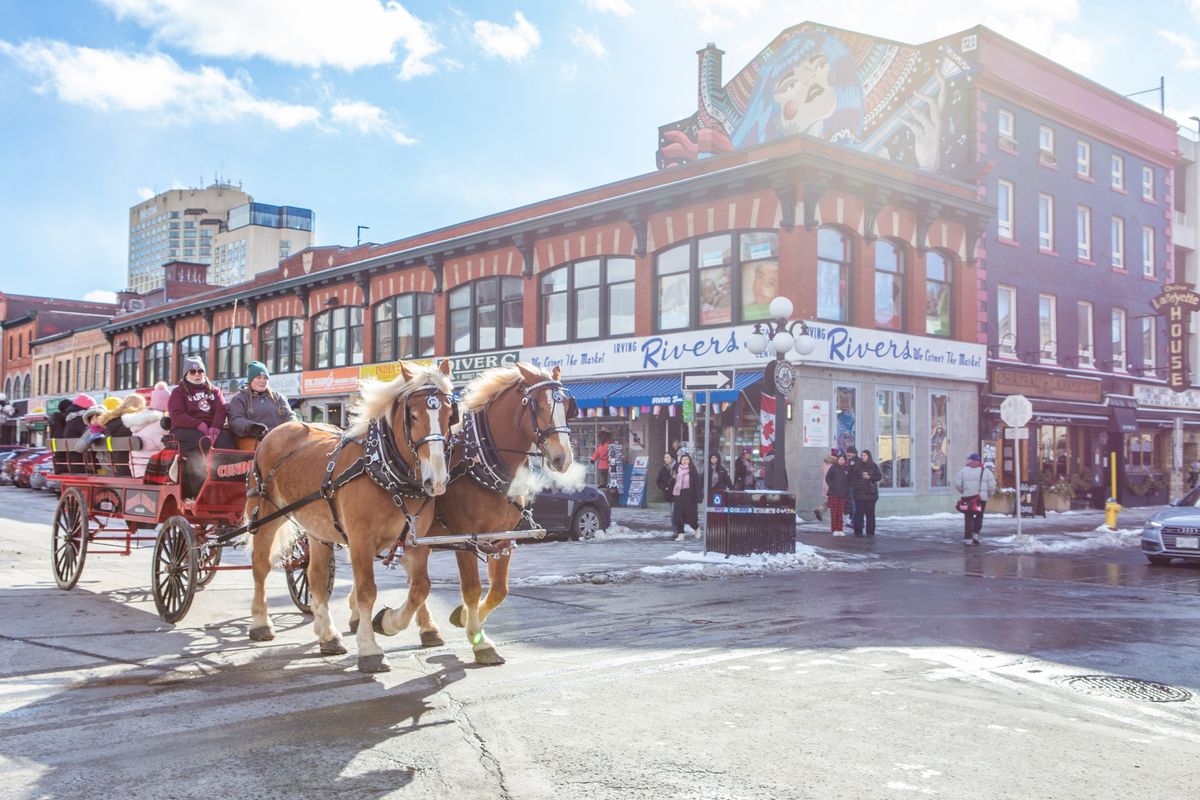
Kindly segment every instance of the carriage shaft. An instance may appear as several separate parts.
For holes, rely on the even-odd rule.
[[[541,530],[494,532],[490,532],[471,534],[453,534],[437,536],[414,537],[408,542],[412,546],[429,546],[510,540],[540,539],[546,537],[547,531]]]

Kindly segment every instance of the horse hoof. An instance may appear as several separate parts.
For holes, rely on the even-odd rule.
[[[388,609],[384,608],[379,611],[374,617],[372,621],[372,628],[375,633],[386,636],[391,636],[396,634],[384,631],[383,620],[385,614]]]
[[[269,641],[275,638],[273,630],[268,626],[258,626],[250,629],[249,634],[249,638],[254,641]]]
[[[445,642],[438,631],[434,630],[420,632],[421,647],[436,647],[445,645]]]
[[[358,627],[358,621],[359,620],[355,619],[350,621],[349,626],[349,632],[352,634],[356,634]]]
[[[377,673],[390,671],[391,668],[383,653],[374,655],[362,656],[358,657],[358,671],[365,673]]]
[[[480,665],[491,666],[504,665],[505,659],[498,654],[493,647],[488,647],[483,649],[474,651],[474,662]]]
[[[322,655],[343,655],[348,653],[339,638],[335,638],[327,641],[320,642],[320,651]]]
[[[452,612],[449,620],[451,625],[461,628],[465,627],[464,616],[464,607],[459,604]]]

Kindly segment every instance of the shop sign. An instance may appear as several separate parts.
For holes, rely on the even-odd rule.
[[[269,384],[270,388],[281,394],[290,400],[301,396],[301,373],[287,373],[285,374],[272,374],[269,378]]]
[[[682,416],[684,424],[689,425],[693,424],[695,417],[695,401],[693,396],[689,395],[683,401]]]
[[[1190,383],[1187,359],[1188,322],[1190,312],[1200,311],[1200,293],[1186,284],[1174,283],[1165,285],[1163,291],[1151,300],[1152,308],[1160,315],[1165,317],[1167,325],[1167,382],[1169,387],[1176,392],[1186,391]]]
[[[390,382],[401,374],[401,361],[393,361],[376,364],[367,365],[360,368],[360,377],[365,380],[374,379],[383,382]],[[402,363],[424,367],[434,366],[434,359],[407,359]]]
[[[434,359],[433,363],[438,365],[449,360],[451,367],[451,376],[455,383],[471,379],[477,376],[487,369],[495,367],[509,367],[514,365],[520,360],[521,352],[515,350],[499,352],[471,355],[454,356]]]
[[[1193,389],[1189,389],[1182,391],[1174,391],[1162,386],[1134,385],[1134,395],[1139,406],[1160,407],[1187,410],[1200,410],[1200,391]]]
[[[805,400],[803,404],[802,433],[803,447],[814,447],[826,449],[830,447],[829,429],[830,425],[830,401]]]
[[[1003,395],[1020,394],[1046,398],[1098,403],[1102,402],[1103,398],[1101,381],[1097,380],[1040,371],[994,368],[991,377],[991,392]]]
[[[311,371],[306,371],[301,374],[301,395],[305,397],[328,395],[353,394],[358,392],[360,367],[346,367],[341,368]]]

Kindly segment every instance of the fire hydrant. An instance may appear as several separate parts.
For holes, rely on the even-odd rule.
[[[1109,497],[1106,502],[1105,506],[1106,516],[1106,526],[1113,531],[1117,530],[1117,515],[1122,510],[1122,506],[1113,497]]]

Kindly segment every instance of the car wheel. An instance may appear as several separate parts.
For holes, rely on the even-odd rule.
[[[581,538],[590,539],[601,529],[601,516],[594,505],[584,505],[577,509],[572,519],[570,535],[573,540],[577,540]]]
[[[1162,556],[1148,555],[1147,557],[1150,564],[1156,566],[1169,566],[1173,558],[1169,556]]]

